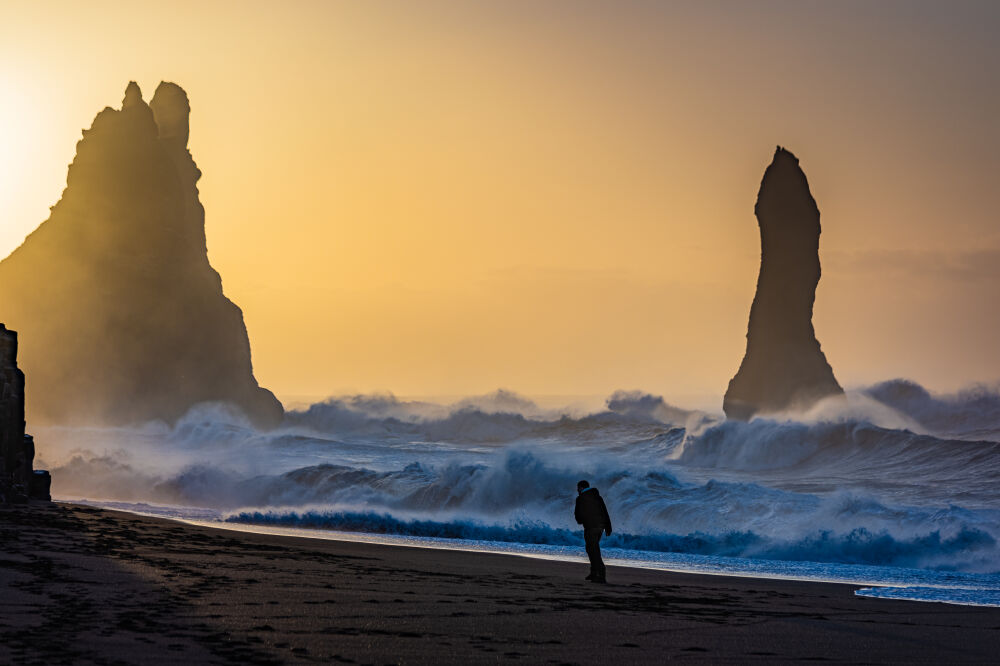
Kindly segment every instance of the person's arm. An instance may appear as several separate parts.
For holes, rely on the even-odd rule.
[[[582,524],[580,505],[581,500],[580,497],[577,497],[575,507],[574,515],[575,519],[578,524]]]
[[[611,520],[604,501],[602,497],[600,499],[601,508],[603,513],[605,528],[605,532],[608,537],[612,534],[612,527]]]

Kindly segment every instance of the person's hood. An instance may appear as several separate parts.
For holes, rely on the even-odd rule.
[[[590,487],[586,489],[579,493],[581,496],[585,493],[590,491],[594,491],[595,493],[599,495],[598,489],[595,487]]]

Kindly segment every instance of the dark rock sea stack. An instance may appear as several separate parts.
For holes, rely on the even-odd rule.
[[[815,293],[821,274],[819,258],[820,214],[797,158],[779,145],[763,177],[755,208],[761,236],[761,263],[756,292],[750,313],[745,356],[725,395],[723,407],[728,418],[748,419],[755,414],[806,408],[825,397],[843,393],[815,335],[812,320]]]
[[[25,501],[29,498],[49,500],[50,475],[44,470],[33,471],[34,447],[33,438],[25,433],[24,391],[25,387],[25,376],[16,363],[18,344],[17,333],[6,329],[5,325],[0,324],[0,503]]]
[[[241,310],[223,295],[221,278],[208,262],[205,232],[205,215],[196,184],[201,174],[187,148],[189,103],[186,93],[174,83],[161,83],[148,106],[136,82],[130,82],[120,109],[104,108],[77,144],[77,155],[69,168],[66,189],[46,220],[0,266],[0,312],[22,335],[22,366],[31,378],[27,394],[31,420],[49,423],[125,424],[153,420],[174,421],[196,403],[211,401],[235,403],[259,426],[272,426],[282,419],[283,408],[271,392],[258,386],[252,371],[249,341]]]

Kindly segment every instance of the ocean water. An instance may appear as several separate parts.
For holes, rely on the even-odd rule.
[[[983,386],[951,395],[932,395],[914,383],[896,380],[827,400],[806,413],[776,414],[746,423],[726,421],[720,415],[672,407],[656,396],[621,392],[609,397],[601,408],[547,407],[505,391],[446,404],[399,400],[385,394],[330,399],[290,413],[281,429],[260,433],[226,405],[200,405],[173,427],[157,422],[134,428],[42,429],[35,432],[41,460],[54,471],[54,496],[243,529],[296,530],[317,537],[377,539],[387,543],[493,551],[562,559],[581,559],[583,538],[572,517],[576,482],[585,477],[606,497],[615,531],[601,542],[609,562],[662,569],[860,583],[866,596],[1000,606],[1000,392]]]

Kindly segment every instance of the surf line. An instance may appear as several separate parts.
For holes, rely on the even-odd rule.
[[[866,577],[858,568],[865,569],[865,565],[848,565],[831,563],[760,560],[732,557],[637,551],[608,548],[604,550],[607,563],[616,566],[672,573],[838,584],[853,586],[855,595],[878,599],[894,599],[958,605],[1000,607],[1000,590],[987,587],[934,584],[928,581],[903,582],[898,579],[886,579],[870,573]],[[573,546],[464,540],[438,537],[411,536],[226,522],[218,520],[189,518],[155,511],[144,511],[136,507],[84,500],[56,500],[61,503],[80,504],[147,517],[159,518],[194,526],[245,533],[380,545],[517,556],[545,560],[579,563],[587,562],[582,550]]]
[[[877,599],[893,599],[957,605],[1000,607],[1000,590],[979,588],[923,585],[907,585],[864,577],[821,576],[818,572],[811,574],[761,570],[757,567],[771,563],[739,558],[711,557],[656,553],[659,558],[667,559],[674,555],[675,559],[663,561],[644,556],[642,551],[628,552],[629,557],[616,557],[620,549],[609,548],[604,550],[607,563],[616,566],[672,573],[810,582],[847,585],[855,588],[854,595]],[[548,546],[540,544],[525,544],[521,547],[504,543],[415,536],[405,536],[304,528],[277,527],[245,523],[234,523],[176,518],[178,522],[204,527],[248,533],[364,543],[390,546],[447,550],[505,555],[564,562],[585,563],[587,558],[571,546]],[[820,563],[776,563],[778,566],[824,564]],[[732,569],[712,564],[714,560],[724,560]]]

